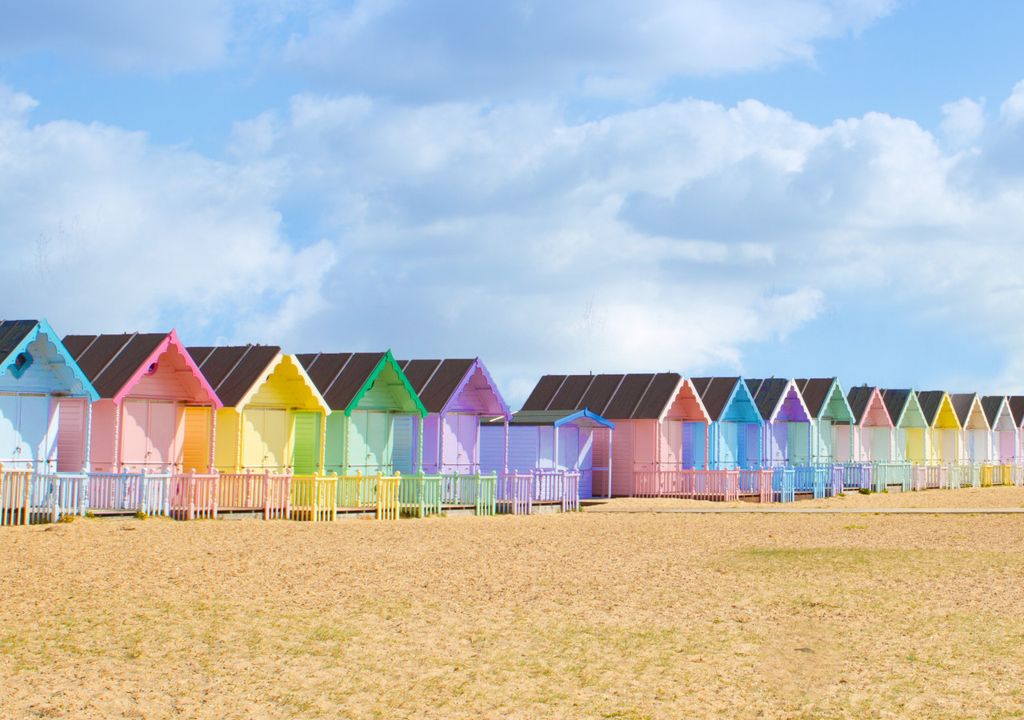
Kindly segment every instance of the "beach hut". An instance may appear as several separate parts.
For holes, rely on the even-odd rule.
[[[221,407],[220,401],[178,338],[174,329],[170,333],[78,335],[64,337],[64,345],[98,392],[100,398],[92,405],[91,470],[101,472],[141,471],[180,472],[191,470],[208,473],[213,463],[213,410]]]
[[[481,471],[481,419],[502,418],[501,447],[490,447],[491,452],[499,452],[502,466],[505,456],[504,425],[510,417],[509,409],[491,376],[479,358],[471,359],[420,360],[398,360],[399,365],[428,413],[423,423],[423,437],[422,466],[425,473],[455,473],[470,475]],[[396,438],[407,439],[414,444],[410,452],[396,448],[396,469],[404,473],[413,471],[411,463],[405,462],[418,455],[412,416],[396,418]]]
[[[579,477],[579,497],[610,496],[612,491],[606,466],[598,484],[594,483],[594,457],[595,437],[606,437],[614,431],[616,425],[587,409],[572,411],[521,411],[514,414],[510,421],[504,416],[498,416],[481,428],[482,472],[487,473],[525,472],[551,470],[577,473]]]
[[[747,379],[746,383],[764,422],[761,441],[761,465],[767,467],[783,466],[797,464],[796,459],[806,460],[810,451],[810,414],[795,381],[779,378]]]
[[[836,457],[839,461],[866,462],[890,462],[892,458],[892,433],[894,425],[878,387],[864,385],[851,388],[846,397],[854,416],[854,421],[852,425],[837,427]],[[846,447],[850,447],[850,453],[846,452]]]
[[[836,461],[836,446],[837,428],[852,425],[854,416],[838,378],[807,378],[794,380],[811,417],[810,430],[809,457],[803,458],[798,447],[791,454],[794,465],[808,464],[812,465],[831,464]],[[850,457],[850,434],[846,432],[846,456]]]
[[[894,424],[893,461],[904,463],[924,463],[926,458],[925,439],[928,427],[916,393],[910,389],[882,389],[882,396],[888,413]]]
[[[296,357],[332,411],[326,420],[325,455],[325,469],[346,476],[356,473],[370,475],[378,473],[389,474],[401,468],[411,468],[413,472],[420,472],[421,462],[418,453],[414,454],[413,447],[422,447],[422,420],[428,413],[390,351],[373,353],[321,353],[301,354]],[[416,440],[405,435],[416,434]]]
[[[36,472],[84,472],[89,468],[89,450],[88,441],[91,418],[91,403],[98,399],[98,393],[46,320],[0,320],[0,464],[7,470],[28,470]]]
[[[244,345],[246,346],[189,347],[188,352],[224,406],[216,412],[215,450],[214,459],[216,468],[223,473],[258,471],[281,472],[292,470],[297,476],[323,473],[323,435],[329,408],[295,356],[282,353],[278,346]]]
[[[564,375],[544,375],[534,388],[523,407],[523,412],[573,412],[587,410],[615,425],[615,432],[599,427],[593,428],[593,485],[599,489],[611,485],[613,496],[627,496],[635,494],[638,472],[651,473],[707,466],[706,442],[709,417],[692,383],[676,373]]]
[[[1015,450],[1018,461],[1024,460],[1024,396],[1007,396],[1007,402],[1018,436],[1018,441]]]
[[[710,419],[708,447],[709,467],[716,470],[751,469],[759,467],[762,455],[761,430],[763,420],[747,384],[740,377],[704,377],[691,379]]]
[[[917,397],[928,428],[926,435],[926,454],[927,462],[932,463],[950,464],[958,461],[960,450],[959,437],[961,426],[949,395],[944,391],[918,391]]]
[[[989,461],[991,456],[991,429],[979,396],[975,393],[959,393],[949,395],[961,427],[959,457],[968,463],[984,463]]]
[[[1004,463],[1017,463],[1019,456],[1019,430],[1010,406],[1009,398],[1005,396],[986,396],[981,398],[981,403],[991,430],[991,452],[989,456],[993,461]]]

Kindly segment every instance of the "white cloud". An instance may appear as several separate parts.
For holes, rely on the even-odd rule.
[[[95,58],[105,65],[120,69],[170,72],[210,67],[223,61],[232,38],[232,6],[229,0],[108,0],[102,2],[79,2],[75,0],[34,0],[5,4],[0,29],[0,50],[4,53],[49,50]]]
[[[308,69],[346,91],[362,91],[416,98],[506,96],[526,87],[554,89],[577,88],[584,92],[635,98],[643,89],[675,75],[707,75],[754,70],[794,61],[807,62],[814,58],[814,45],[822,40],[860,31],[893,8],[895,0],[693,0],[683,3],[666,0],[607,0],[599,3],[568,0],[561,2],[432,2],[425,0],[358,0],[348,9],[327,9],[310,19],[307,32],[294,35],[288,44],[285,57],[294,66]]]
[[[164,328],[172,324],[212,335],[230,335],[239,317],[247,317],[254,339],[273,340],[272,333],[293,316],[297,299],[310,309],[320,307],[320,284],[333,263],[333,249],[323,242],[297,250],[282,239],[274,179],[254,167],[226,165],[183,150],[155,146],[143,135],[108,126],[70,122],[29,123],[29,99],[0,86],[0,216],[3,228],[4,261],[0,267],[0,283],[5,289],[5,315],[48,316],[62,332]]]
[[[970,146],[981,137],[985,125],[984,110],[983,105],[969,98],[963,98],[954,102],[947,103],[942,106],[943,118],[940,128],[943,134],[953,147],[966,147]]]

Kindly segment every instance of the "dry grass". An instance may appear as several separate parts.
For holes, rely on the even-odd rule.
[[[1024,516],[712,516],[586,513],[561,516],[438,519],[392,523],[357,521],[317,526],[283,522],[88,521],[0,531],[0,717],[250,718],[638,718],[1021,717],[1024,697]]]

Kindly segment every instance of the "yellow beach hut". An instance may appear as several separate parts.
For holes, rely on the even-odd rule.
[[[320,474],[324,468],[324,434],[329,407],[294,355],[285,354],[276,346],[246,345],[214,347],[188,347],[189,353],[223,404],[216,414],[215,466],[222,474],[257,471],[282,472],[290,470],[297,475]]]
[[[921,391],[916,394],[928,428],[925,437],[925,460],[930,463],[957,463],[959,456],[961,425],[948,393],[941,391]]]

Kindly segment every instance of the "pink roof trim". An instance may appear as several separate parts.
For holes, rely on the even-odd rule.
[[[144,360],[112,399],[116,403],[121,403],[124,398],[130,391],[142,378],[147,368],[169,349],[173,345],[182,356],[193,377],[197,380],[213,407],[217,409],[222,408],[223,404],[177,336],[176,330],[172,329],[167,336],[148,357]]]

